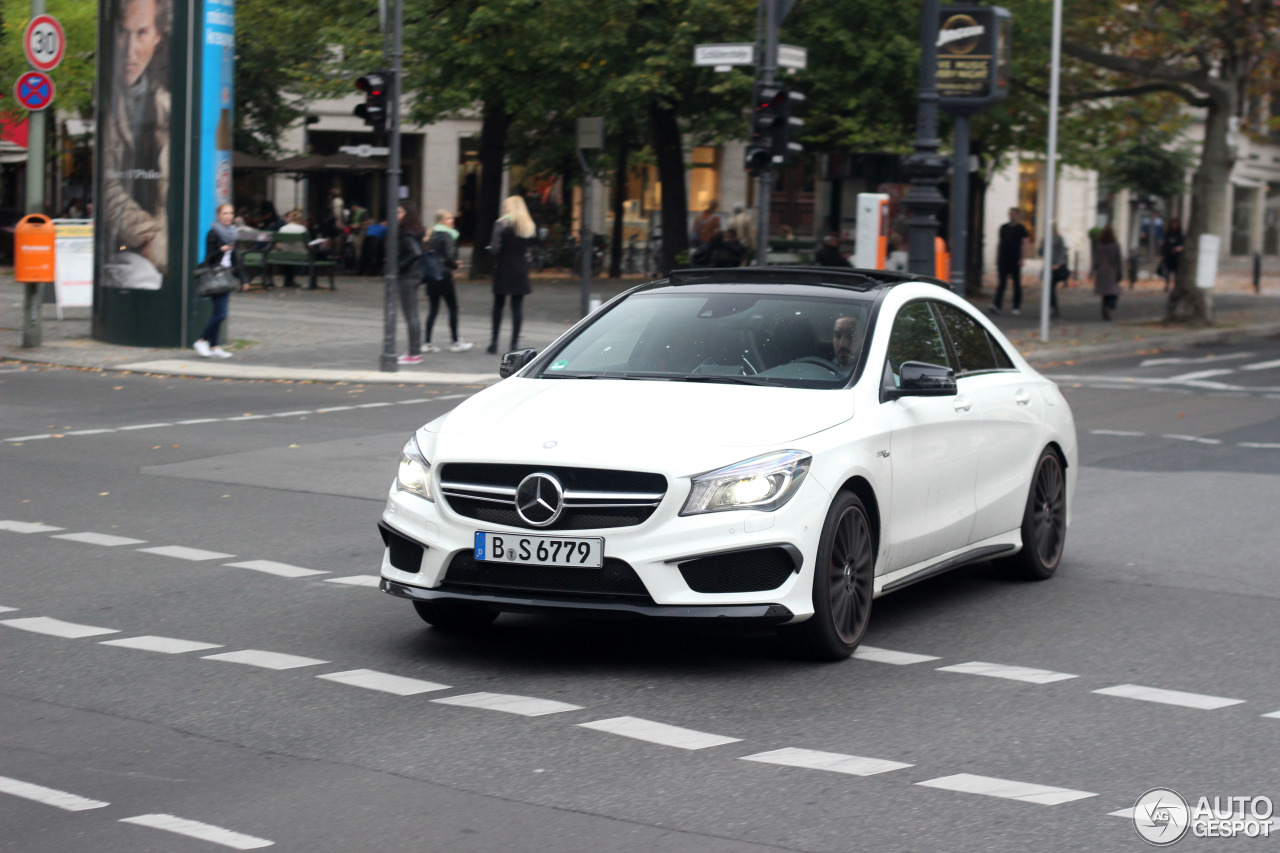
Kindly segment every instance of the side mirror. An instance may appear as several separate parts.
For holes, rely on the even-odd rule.
[[[505,353],[501,359],[499,370],[500,377],[504,379],[516,373],[532,361],[537,355],[537,350],[529,348]]]
[[[909,396],[953,396],[958,393],[954,373],[951,368],[922,362],[910,361],[901,364],[899,370],[900,386],[893,388],[891,374],[886,371],[888,383],[883,395],[884,399],[896,399]]]

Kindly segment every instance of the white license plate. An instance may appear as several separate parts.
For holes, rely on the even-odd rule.
[[[479,561],[513,563],[546,566],[560,566],[580,568],[601,568],[603,564],[603,538],[585,538],[513,534],[476,531],[475,536],[475,559]]]

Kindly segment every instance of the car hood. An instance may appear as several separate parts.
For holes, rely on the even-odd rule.
[[[503,440],[515,445],[543,447],[547,442],[589,444],[603,442],[624,456],[637,447],[753,447],[785,444],[826,429],[853,417],[852,394],[843,390],[812,390],[685,382],[621,380],[546,380],[512,377],[476,395],[425,428],[440,439],[475,436],[500,456]],[[455,447],[469,443],[449,441]]]

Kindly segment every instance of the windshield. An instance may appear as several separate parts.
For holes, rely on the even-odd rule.
[[[834,388],[844,386],[856,367],[866,334],[871,300],[733,292],[697,293],[664,291],[636,293],[608,311],[561,348],[535,376],[547,379],[633,379],[769,385],[798,388]]]

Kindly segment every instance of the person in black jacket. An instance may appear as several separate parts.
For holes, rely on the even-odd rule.
[[[504,200],[502,209],[503,215],[496,221],[488,251],[495,255],[493,279],[494,302],[492,316],[492,333],[487,352],[495,355],[497,346],[505,300],[509,295],[511,302],[513,327],[511,341],[511,350],[517,349],[522,320],[523,297],[531,292],[527,254],[529,246],[536,234],[536,227],[521,196],[511,196]]]
[[[235,214],[232,204],[222,204],[217,209],[215,219],[205,240],[205,267],[221,266],[231,268],[243,285],[244,278],[240,273],[235,252],[237,233],[232,224]],[[230,292],[210,296],[213,312],[199,339],[195,341],[193,347],[201,357],[231,358],[232,354],[219,347],[219,334],[221,326],[227,315]]]
[[[397,246],[397,284],[402,308],[406,319],[409,349],[408,353],[397,358],[398,364],[412,365],[421,363],[420,346],[422,336],[418,311],[417,290],[422,280],[422,258],[425,229],[415,205],[409,201],[404,201],[396,208],[399,227]]]
[[[1185,246],[1185,236],[1182,230],[1180,219],[1175,217],[1171,219],[1161,244],[1161,264],[1164,281],[1164,292],[1170,291],[1171,282],[1176,280],[1181,259]]]
[[[451,352],[462,352],[472,349],[472,343],[460,340],[458,330],[458,306],[452,271],[458,268],[456,256],[456,242],[459,235],[454,226],[455,218],[451,211],[442,209],[436,212],[434,225],[429,237],[427,247],[429,258],[424,259],[424,277],[429,303],[429,309],[425,327],[424,350],[429,353],[440,352],[440,347],[431,341],[435,321],[439,313],[441,299],[445,302],[449,313],[449,325],[452,341],[450,348]],[[433,269],[440,276],[433,279]]]
[[[835,232],[830,232],[825,236],[823,245],[815,252],[815,262],[821,266],[842,267],[851,267],[850,262],[839,249],[840,236]]]

